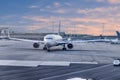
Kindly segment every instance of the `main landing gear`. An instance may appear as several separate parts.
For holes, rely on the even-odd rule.
[[[65,45],[64,43],[62,50],[65,50],[63,51],[67,50],[65,46]]]
[[[48,52],[50,52],[50,49],[47,49]]]

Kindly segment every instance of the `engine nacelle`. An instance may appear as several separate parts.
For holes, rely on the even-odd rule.
[[[74,48],[73,47],[73,44],[69,43],[68,45],[67,43],[67,47],[70,49]]]
[[[40,44],[39,46],[39,43],[34,43],[33,46],[35,48],[39,48]]]

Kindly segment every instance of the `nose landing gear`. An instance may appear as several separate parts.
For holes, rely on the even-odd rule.
[[[44,44],[43,50],[48,50],[46,51],[50,52],[50,48],[49,48],[45,45]]]
[[[46,44],[43,48],[43,50],[47,50]]]

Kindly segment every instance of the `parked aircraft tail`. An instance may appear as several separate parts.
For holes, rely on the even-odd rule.
[[[116,31],[117,36],[120,41],[120,32]]]

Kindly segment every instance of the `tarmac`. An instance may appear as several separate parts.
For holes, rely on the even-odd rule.
[[[51,51],[49,52],[42,50],[43,46],[42,44],[41,44],[39,49],[34,49],[32,45],[34,44],[30,42],[24,42],[5,40],[1,40],[0,43],[0,80],[65,80],[76,77],[89,78],[93,78],[96,80],[120,80],[120,68],[118,67],[114,67],[112,63],[113,63],[113,60],[120,57],[120,45],[116,44],[104,43],[76,43],[74,44],[74,48],[70,50],[62,51],[62,46],[55,47],[51,48]]]

